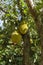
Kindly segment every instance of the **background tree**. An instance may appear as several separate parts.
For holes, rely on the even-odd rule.
[[[24,0],[26,1],[22,0],[1,0],[0,3],[0,15],[1,13],[0,18],[3,22],[2,28],[1,26],[0,29],[0,65],[4,65],[2,64],[7,65],[15,65],[13,64],[18,65],[43,65],[43,0],[38,0],[40,1],[35,0],[37,1],[33,0],[35,1],[29,0]],[[12,31],[13,33],[16,29],[20,34],[22,37],[22,41],[20,43],[16,43],[16,44],[12,41],[11,40]],[[19,25],[21,25],[21,24],[24,20],[27,24],[28,22],[28,29],[27,33],[24,34],[24,31],[23,34],[19,31]],[[42,54],[41,51],[41,47],[42,49]],[[40,56],[41,54],[41,58]],[[40,62],[41,60],[41,64]]]

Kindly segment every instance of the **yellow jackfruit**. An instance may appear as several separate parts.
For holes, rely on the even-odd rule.
[[[27,23],[23,22],[25,23],[21,23],[19,27],[19,30],[21,34],[26,34],[28,30],[28,26]]]
[[[20,43],[22,39],[22,36],[16,31],[14,31],[11,36],[11,39],[13,43]]]

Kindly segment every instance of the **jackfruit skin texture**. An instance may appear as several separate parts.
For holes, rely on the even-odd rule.
[[[13,43],[21,43],[22,40],[22,36],[16,31],[14,31],[11,36],[11,39]]]
[[[28,30],[28,27],[26,23],[22,23],[24,24],[20,24],[19,29],[20,33],[22,34],[26,34]]]

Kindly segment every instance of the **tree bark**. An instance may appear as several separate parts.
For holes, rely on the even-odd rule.
[[[30,38],[28,33],[24,35],[23,36],[23,40],[24,42],[23,47],[24,45],[23,54],[23,65],[34,65],[34,63],[33,63],[31,58],[30,57],[30,46],[31,48],[30,42]]]
[[[25,1],[27,4],[29,8],[30,12],[32,15],[36,24],[37,28],[40,38],[41,48],[42,48],[41,51],[41,61],[40,65],[43,65],[43,23],[40,21],[38,16],[39,16],[36,10],[35,11],[35,6],[33,5],[33,1],[31,0],[25,0]]]

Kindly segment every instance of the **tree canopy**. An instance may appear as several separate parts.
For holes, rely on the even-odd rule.
[[[1,21],[0,21],[2,24],[2,26],[0,26],[0,65],[43,65],[43,0],[0,0],[0,19]],[[2,20],[4,22],[1,22]],[[12,35],[13,32],[13,37]],[[16,34],[15,32],[16,30]]]

